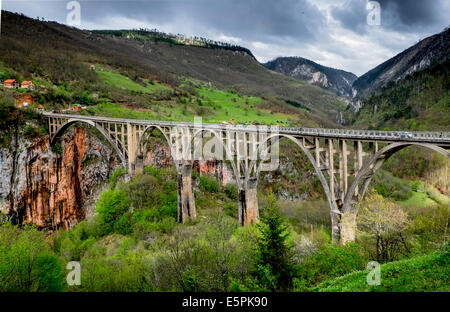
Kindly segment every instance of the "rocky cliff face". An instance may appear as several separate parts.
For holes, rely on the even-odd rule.
[[[230,183],[236,183],[236,181],[231,168],[228,167],[223,161],[215,160],[203,160],[199,161],[194,161],[193,168],[196,171],[201,174],[207,174],[215,176],[218,181],[224,186]],[[173,165],[173,160],[171,156],[169,146],[166,144],[159,144],[151,147],[151,148],[146,155],[144,162],[144,166],[153,166],[159,168],[166,168]]]
[[[358,77],[352,73],[323,66],[307,59],[299,57],[280,57],[272,61],[264,64],[263,65],[267,68],[278,72],[296,79],[304,81],[310,84],[316,85],[323,88],[334,92],[339,95],[350,97],[352,94],[352,84]]]
[[[93,136],[88,135],[83,128],[75,128],[68,132],[61,141],[62,153],[58,154],[51,151],[47,137],[31,143],[21,139],[13,143],[11,149],[0,149],[0,188],[1,210],[11,216],[13,222],[19,224],[32,223],[41,229],[51,231],[61,228],[68,229],[92,213],[93,207],[85,206],[85,202],[99,190],[99,186],[107,180],[117,162],[109,149]]]
[[[196,161],[194,164],[194,169],[203,174],[204,173],[209,174],[214,176],[218,179],[222,186],[232,183],[236,184],[236,179],[234,176],[232,169],[227,166],[223,161],[215,160],[206,160],[202,161]]]

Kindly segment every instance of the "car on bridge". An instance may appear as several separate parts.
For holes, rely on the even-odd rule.
[[[403,138],[412,139],[413,137],[413,135],[411,133],[407,132],[400,132],[399,135],[400,138],[405,139]]]

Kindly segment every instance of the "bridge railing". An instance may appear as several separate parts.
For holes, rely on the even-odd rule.
[[[286,127],[259,125],[260,126],[238,125],[202,124],[203,128],[208,129],[223,130],[255,132],[257,131],[272,132],[275,130],[280,133],[285,133],[297,135],[327,136],[331,137],[348,138],[353,138],[369,140],[373,139],[378,140],[399,140],[412,141],[416,140],[423,141],[430,140],[442,142],[450,145],[450,132],[442,132],[392,131],[370,130],[331,129],[315,128],[306,128]],[[68,114],[48,113],[47,112],[42,115],[50,117],[85,119],[97,121],[103,121],[125,123],[129,122],[134,124],[149,125],[154,124],[164,126],[195,127],[195,123],[189,122],[157,121],[145,120],[135,120],[112,118],[97,116],[89,116]]]
[[[310,128],[302,128],[284,127],[280,128],[280,132],[302,133],[306,134],[326,136],[338,136],[347,137],[369,138],[406,139],[437,139],[450,140],[450,133],[446,132],[417,132],[395,131],[367,130],[334,129]]]

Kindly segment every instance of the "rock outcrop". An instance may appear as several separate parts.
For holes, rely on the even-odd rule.
[[[263,65],[269,69],[278,72],[296,79],[301,80],[306,82],[334,92],[338,95],[342,96],[351,97],[352,93],[352,84],[358,77],[352,73],[320,65],[310,60],[299,57],[280,57]]]
[[[234,177],[232,169],[227,166],[223,161],[217,160],[196,160],[193,165],[193,169],[197,172],[201,174],[207,174],[215,176],[220,183],[224,186],[230,183],[236,183],[235,177]],[[144,166],[153,166],[159,168],[166,168],[173,165],[173,159],[172,159],[169,147],[167,144],[158,144],[151,147],[146,155],[144,162]]]
[[[0,149],[0,187],[1,209],[10,216],[13,223],[20,224],[33,223],[40,229],[51,231],[61,228],[68,229],[75,225],[92,213],[93,207],[84,205],[85,201],[97,191],[100,185],[107,180],[117,162],[109,149],[93,136],[87,134],[82,127],[72,129],[65,135],[61,143],[62,151],[61,155],[50,150],[48,138],[43,138],[31,143],[21,139],[11,145],[11,149]]]

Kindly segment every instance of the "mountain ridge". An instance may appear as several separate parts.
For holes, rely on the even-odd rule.
[[[440,62],[444,63],[450,54],[450,29],[447,29],[437,34],[428,37],[420,41],[416,44],[408,48],[362,75],[353,83],[353,98],[358,99],[369,95],[392,81],[396,81],[405,77],[414,72],[422,70]]]
[[[296,56],[292,57],[279,57],[262,65],[267,68],[293,78],[318,86],[336,93],[337,95],[350,97],[352,93],[352,84],[357,79],[356,75],[350,72],[321,65],[311,60],[301,57]]]

